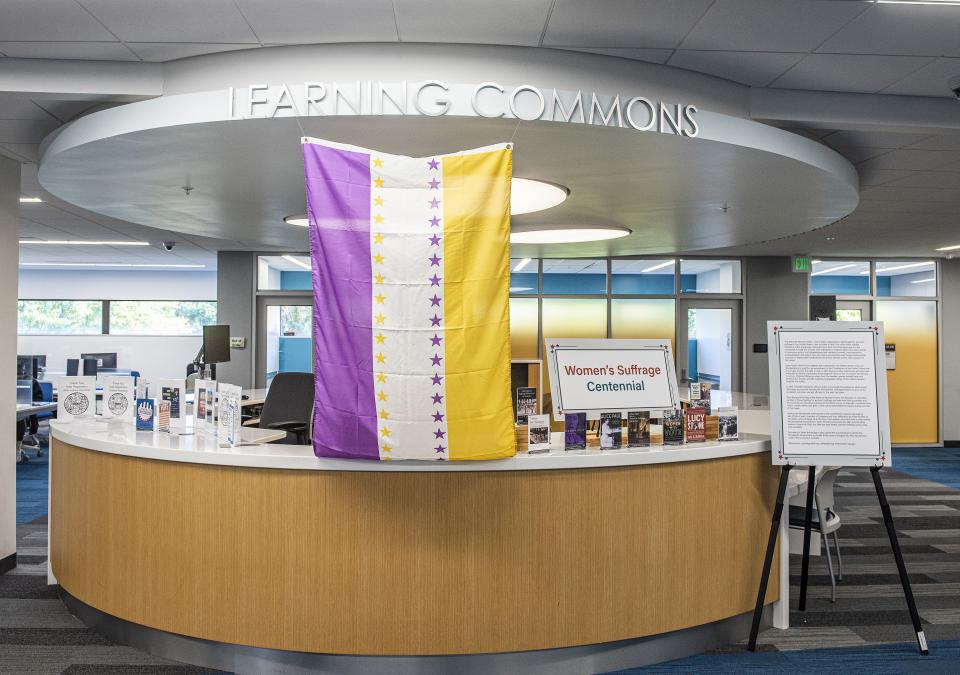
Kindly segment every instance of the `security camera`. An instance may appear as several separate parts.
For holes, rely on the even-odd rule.
[[[956,99],[960,100],[960,75],[952,78],[948,81],[948,85],[950,88],[953,95]]]
[[[162,244],[163,249],[168,252],[173,250],[176,244],[176,242],[170,241],[163,241]]]

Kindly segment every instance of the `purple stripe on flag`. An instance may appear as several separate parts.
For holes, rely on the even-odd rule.
[[[313,319],[314,325],[315,412],[313,436],[314,450],[317,456],[379,459],[373,375],[370,222],[370,175],[368,154],[335,149],[304,142],[303,152],[310,231],[314,301]]]

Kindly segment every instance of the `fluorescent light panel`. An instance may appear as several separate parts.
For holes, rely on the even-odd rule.
[[[935,277],[931,277],[924,279],[911,281],[912,284],[916,284],[933,282],[937,281]]]
[[[128,240],[119,241],[97,240],[19,240],[20,245],[53,245],[76,246],[150,246],[149,242],[132,241]]]
[[[960,249],[960,245],[951,245],[949,246],[941,247],[934,250],[939,251],[950,251]]]
[[[930,266],[934,264],[933,261],[923,261],[925,262],[908,263],[881,268],[878,264],[876,270],[878,274],[886,272]]]
[[[519,272],[527,266],[531,262],[531,258],[524,258],[513,268],[513,272]]]
[[[649,273],[675,265],[676,261],[677,260],[673,259],[641,270],[641,274],[645,273]]]
[[[295,257],[290,255],[283,255],[282,258],[287,261],[300,267],[306,270],[311,270],[311,265],[307,264]]]
[[[823,270],[820,270],[812,273],[811,276],[816,276],[830,273],[850,268],[856,266],[856,262],[837,266]]]
[[[20,196],[19,201],[21,203],[42,203],[42,199],[35,197]]]
[[[20,262],[19,267],[82,267],[105,268],[154,268],[189,269],[205,268],[207,265],[199,264],[184,264],[120,263],[87,263],[65,262]]]

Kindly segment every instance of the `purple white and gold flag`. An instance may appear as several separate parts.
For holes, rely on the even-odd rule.
[[[302,141],[310,232],[314,299],[314,359],[316,387],[313,441],[317,456],[377,459],[494,459],[514,455],[515,443],[510,387],[509,294],[509,252],[511,147],[505,144],[453,154],[413,159],[304,137]]]

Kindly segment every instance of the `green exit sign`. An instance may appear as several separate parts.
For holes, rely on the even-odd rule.
[[[808,273],[812,270],[812,265],[810,256],[794,255],[796,256],[792,256],[792,271],[796,273]]]

